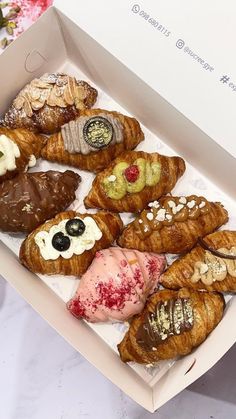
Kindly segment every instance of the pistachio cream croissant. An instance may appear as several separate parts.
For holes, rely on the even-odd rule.
[[[42,157],[48,160],[70,165],[85,170],[97,172],[105,168],[119,155],[124,151],[133,149],[144,139],[144,135],[137,120],[114,111],[109,111],[100,109],[80,110],[80,116],[74,120],[62,126],[60,132],[51,136],[47,142],[41,153]]]
[[[123,224],[119,216],[105,211],[101,211],[95,214],[80,214],[74,211],[67,211],[59,214],[36,229],[25,239],[21,246],[19,255],[21,263],[33,272],[38,273],[51,275],[56,274],[81,276],[85,272],[92,261],[97,251],[110,246],[117,238],[121,231]]]
[[[179,157],[169,157],[161,155],[157,153],[148,153],[141,151],[128,151],[123,153],[117,158],[103,171],[98,174],[94,180],[90,191],[84,201],[86,208],[99,208],[108,209],[117,212],[132,212],[141,211],[152,200],[156,199],[172,190],[178,180],[183,174],[185,170],[185,164],[183,159]]]
[[[149,204],[148,209],[146,209],[131,223],[125,228],[118,241],[121,247],[136,249],[142,251],[147,251],[159,253],[181,253],[190,250],[196,243],[199,237],[203,237],[212,232],[228,221],[228,214],[220,202],[209,202],[203,197],[192,195],[187,197],[182,197],[164,196],[159,201],[155,201]]]
[[[162,285],[167,288],[178,289],[185,286],[196,289],[205,289],[209,291],[236,292],[236,231],[226,231],[217,231],[205,237],[189,253],[177,260],[162,274],[161,279]]]
[[[56,171],[25,173],[21,173],[13,178],[0,184],[0,230],[8,232],[20,232],[29,233],[47,220],[55,216],[58,212],[63,211],[75,200],[75,192],[80,182],[80,175],[68,170],[63,173]]]
[[[14,130],[3,127],[0,126],[0,182],[10,179],[17,175],[18,173],[25,172],[29,167],[33,167],[36,163],[36,159],[40,156],[41,149],[46,142],[46,138],[42,136],[37,135],[30,131],[25,129],[14,129]]]
[[[63,73],[47,73],[39,78],[34,79],[21,90],[13,102],[10,108],[1,121],[2,125],[12,128],[27,128],[35,132],[50,134],[58,131],[62,125],[76,118],[82,109],[88,108],[92,107],[96,100],[97,96],[97,91],[84,81],[79,81],[74,78]]]
[[[225,304],[223,296],[218,293],[202,292],[183,288],[178,291],[166,290],[159,291],[152,295],[148,301],[143,312],[134,317],[124,338],[118,346],[119,353],[123,362],[135,361],[136,363],[147,364],[154,363],[160,360],[172,359],[178,356],[187,355],[196,347],[202,343],[222,319]]]

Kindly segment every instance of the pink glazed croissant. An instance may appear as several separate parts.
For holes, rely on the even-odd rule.
[[[67,307],[72,314],[78,318],[83,318],[89,322],[124,321],[137,314],[143,310],[147,297],[156,289],[159,278],[165,267],[165,256],[116,247],[114,247],[97,252],[93,261],[86,273],[82,276],[75,296],[68,302]]]

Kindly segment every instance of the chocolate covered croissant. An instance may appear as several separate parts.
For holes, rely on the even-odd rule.
[[[42,157],[48,160],[70,165],[85,170],[97,172],[107,167],[111,162],[114,159],[124,151],[133,149],[144,139],[144,135],[137,120],[119,113],[100,109],[93,109],[89,110],[82,110],[79,117],[62,126],[61,131],[50,137],[42,151]]]
[[[228,214],[220,202],[209,202],[203,197],[192,195],[187,197],[178,197],[168,196],[162,197],[159,201],[155,201],[149,204],[148,209],[146,209],[131,223],[125,228],[118,242],[121,247],[132,248],[143,251],[147,251],[159,253],[181,253],[190,250],[196,243],[199,237],[203,237],[212,232],[228,221]]]
[[[98,174],[94,180],[90,191],[84,201],[86,208],[99,208],[108,209],[117,212],[132,212],[141,211],[151,200],[156,199],[172,190],[178,180],[183,174],[185,170],[185,164],[183,159],[179,157],[169,157],[161,155],[157,153],[148,153],[141,151],[131,151],[123,153],[117,158],[103,171]]]
[[[33,173],[22,173],[11,179],[0,184],[0,230],[8,232],[24,232],[29,233],[47,220],[55,216],[58,212],[63,211],[75,200],[75,192],[80,182],[80,175],[68,170],[63,173],[57,171],[53,171]]]
[[[123,362],[135,361],[136,363],[147,364],[154,363],[160,360],[172,359],[178,356],[189,354],[193,349],[201,344],[218,324],[222,318],[225,305],[224,299],[222,295],[217,293],[201,292],[183,288],[178,291],[164,290],[155,293],[149,299],[143,312],[135,317],[131,323],[130,327],[124,338],[118,347],[121,358]]]
[[[38,273],[51,275],[56,274],[80,276],[86,271],[97,251],[110,246],[117,238],[121,231],[123,224],[119,216],[105,211],[101,211],[95,214],[80,214],[74,211],[67,211],[59,214],[36,229],[25,239],[21,246],[19,255],[21,263],[33,272]]]
[[[204,237],[204,239],[187,254],[174,262],[161,277],[161,281],[164,287],[174,289],[178,289],[185,286],[196,289],[205,289],[211,291],[236,292],[236,231],[227,231],[218,231]]]
[[[34,79],[21,90],[13,102],[10,108],[0,123],[11,128],[27,128],[35,132],[50,134],[58,131],[62,125],[76,118],[82,109],[88,108],[92,107],[96,100],[97,96],[97,91],[84,81],[79,81],[74,78],[63,73],[46,73],[38,79]]]
[[[36,163],[36,159],[40,156],[41,150],[44,145],[46,141],[45,137],[37,135],[30,131],[25,129],[14,129],[14,130],[3,127],[0,126],[0,182],[10,179],[17,175],[18,173],[25,172],[29,167],[33,167]]]

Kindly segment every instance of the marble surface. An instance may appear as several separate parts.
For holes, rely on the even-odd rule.
[[[0,276],[0,419],[78,419],[82,418],[101,419],[171,419],[175,418],[188,419],[236,419],[236,371],[235,367],[236,353],[236,344],[217,365],[201,378],[153,414],[149,413],[130,399],[93,367],[62,338],[3,280]]]

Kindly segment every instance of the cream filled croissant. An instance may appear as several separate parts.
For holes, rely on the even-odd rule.
[[[32,167],[36,164],[36,160],[40,155],[41,149],[46,142],[46,138],[42,136],[33,133],[28,130],[24,129],[14,129],[14,130],[6,128],[0,126],[0,182],[12,178],[19,173],[24,172],[29,168],[27,167]]]
[[[108,209],[115,212],[135,212],[140,211],[147,206],[150,201],[156,199],[172,190],[178,180],[183,174],[185,170],[185,164],[183,159],[179,157],[171,157],[163,156],[157,153],[148,153],[141,151],[129,151],[123,153],[117,158],[103,171],[98,174],[93,182],[92,187],[84,201],[86,208],[99,208]]]
[[[84,81],[79,81],[74,78],[63,73],[47,73],[39,78],[33,80],[22,89],[14,100],[10,108],[1,121],[2,125],[12,128],[26,128],[32,131],[41,133],[50,134],[58,131],[62,125],[76,118],[82,109],[88,108],[92,107],[96,100],[97,96],[97,91]]]
[[[147,364],[154,363],[160,360],[172,359],[178,356],[189,354],[193,349],[201,344],[218,324],[222,318],[225,305],[224,299],[222,295],[217,293],[200,292],[183,288],[178,291],[164,290],[158,291],[150,297],[142,313],[136,316],[132,321],[129,329],[121,343],[117,346],[123,362],[135,361],[136,363]]]
[[[101,211],[95,214],[81,214],[74,211],[67,211],[59,214],[54,218],[43,224],[31,233],[24,241],[21,246],[19,255],[21,263],[33,272],[38,273],[51,275],[55,274],[80,276],[86,271],[97,251],[112,245],[119,235],[123,227],[123,223],[118,215],[105,211]]]
[[[225,231],[218,231],[206,236],[187,254],[174,262],[164,273],[161,278],[162,285],[167,288],[178,289],[186,286],[195,289],[205,289],[209,291],[236,292],[236,231],[223,230]]]
[[[144,139],[144,135],[137,120],[114,111],[110,111],[99,109],[93,109],[80,111],[80,116],[74,120],[62,126],[60,132],[50,137],[41,153],[42,157],[48,160],[70,165],[85,170],[97,172],[105,168],[119,155],[124,151],[133,149]]]
[[[76,317],[85,319],[90,322],[123,321],[142,311],[147,297],[154,291],[158,284],[159,277],[165,266],[165,257],[158,255],[139,252],[135,250],[123,249],[115,247],[114,247],[97,252],[93,261],[86,273],[82,276],[75,296],[69,302],[67,306],[71,313]]]
[[[131,223],[124,229],[118,241],[119,245],[126,248],[134,248],[138,250],[160,253],[181,253],[190,250],[196,243],[199,237],[203,237],[212,232],[228,221],[228,214],[220,202],[210,202],[200,196],[193,195],[184,197],[163,196],[159,201],[155,201],[149,204],[148,209],[146,209]]]
[[[79,175],[69,170],[63,173],[55,171],[28,173],[22,173],[11,179],[0,184],[0,230],[10,232],[20,232],[29,233],[47,220],[55,216],[58,212],[63,211],[75,200],[75,194],[81,179]]]

